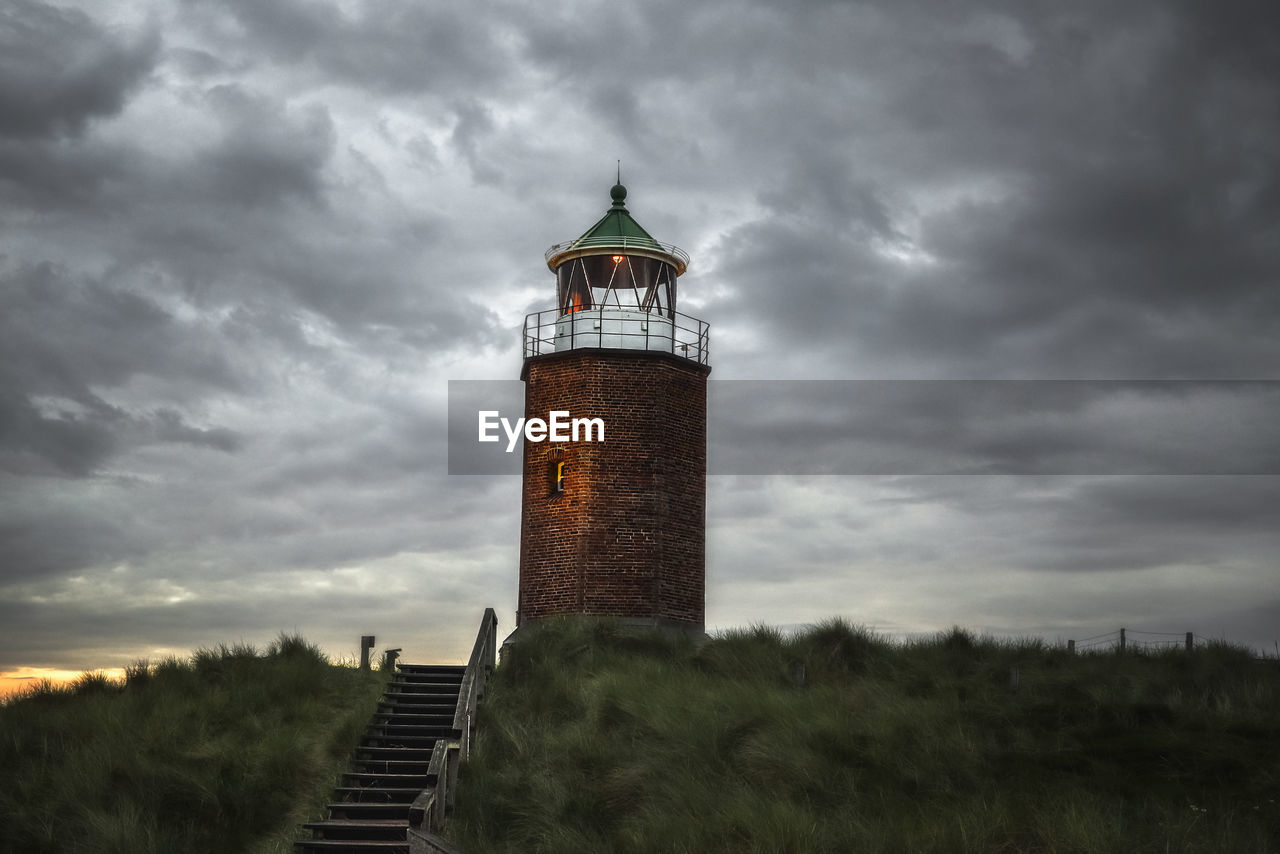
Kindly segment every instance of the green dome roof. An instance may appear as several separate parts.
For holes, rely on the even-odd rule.
[[[554,271],[563,263],[576,257],[619,253],[658,258],[676,267],[678,275],[686,270],[689,260],[686,253],[674,246],[658,242],[632,217],[625,205],[627,189],[619,182],[611,188],[612,205],[605,215],[576,240],[552,246],[546,253],[547,266]]]

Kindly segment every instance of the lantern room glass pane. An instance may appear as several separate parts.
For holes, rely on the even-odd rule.
[[[617,254],[588,256],[568,260],[557,269],[558,308],[562,315],[593,308],[637,310],[670,316],[675,312],[677,274],[673,265],[657,259],[633,255]]]

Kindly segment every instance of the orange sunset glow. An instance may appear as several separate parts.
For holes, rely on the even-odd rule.
[[[113,679],[122,679],[125,671],[120,668],[113,668],[96,671],[87,671],[26,667],[22,667],[16,670],[0,672],[0,700],[21,692],[30,686],[46,680],[56,684],[70,683],[86,672],[100,672]]]

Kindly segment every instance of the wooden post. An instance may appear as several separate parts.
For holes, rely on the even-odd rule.
[[[375,643],[375,636],[361,636],[361,647],[360,670],[370,670],[370,651]]]
[[[1020,688],[1020,671],[1018,665],[1013,665],[1010,669],[1010,692],[1016,694]]]
[[[1126,629],[1121,627],[1120,631],[1119,646],[1119,652],[1121,653],[1125,652],[1126,646]]]
[[[1193,633],[1191,632],[1186,632],[1185,641],[1185,647],[1187,652],[1192,652],[1194,644]]]
[[[1070,639],[1067,643],[1067,650],[1068,654],[1075,655],[1075,639]]]

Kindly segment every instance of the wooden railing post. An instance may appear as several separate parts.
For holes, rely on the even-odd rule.
[[[361,636],[361,643],[360,666],[360,670],[370,670],[370,652],[375,643],[375,636]]]
[[[1187,652],[1192,652],[1194,644],[1193,633],[1191,632],[1186,632],[1185,639],[1185,647]]]
[[[1119,652],[1124,653],[1126,649],[1126,629],[1121,627],[1119,638]]]

